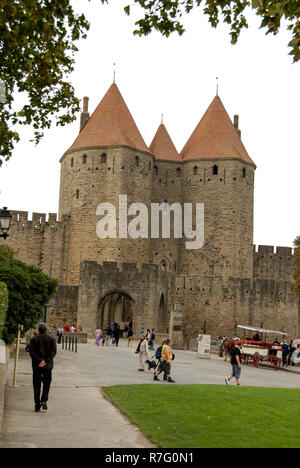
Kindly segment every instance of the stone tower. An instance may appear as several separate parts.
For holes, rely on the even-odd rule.
[[[95,261],[100,263],[104,261],[129,262],[133,259],[138,263],[149,263],[149,254],[150,250],[149,239],[139,239],[119,238],[119,222],[116,227],[116,239],[99,239],[96,233],[96,225],[100,218],[96,213],[97,208],[100,203],[111,203],[116,209],[116,215],[118,219],[119,195],[127,195],[128,205],[134,202],[140,202],[150,206],[152,177],[153,156],[144,141],[122,97],[116,84],[112,84],[103,99],[85,124],[74,142],[61,159],[61,176],[59,206],[59,220],[65,215],[70,215],[70,233],[68,249],[68,263],[65,280],[66,284],[78,284],[80,261],[85,260]]]
[[[255,165],[249,156],[241,140],[239,131],[232,123],[219,97],[216,96],[182,150],[181,154],[184,171],[184,188],[183,193],[184,203],[204,203],[205,239],[203,248],[196,252],[187,250],[182,253],[180,268],[182,273],[189,275],[208,275],[228,277],[253,277],[253,261],[252,257],[253,241],[253,207],[254,175]]]

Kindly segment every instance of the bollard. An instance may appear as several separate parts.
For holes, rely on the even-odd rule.
[[[62,336],[62,342],[61,340],[62,346],[62,350],[64,350],[64,336]]]
[[[74,339],[73,335],[71,339],[72,341],[72,353],[74,350]]]
[[[78,341],[76,336],[75,341],[75,353],[77,353],[77,345]]]
[[[68,348],[70,352],[71,346],[71,337],[69,337],[69,348]]]
[[[15,355],[15,360],[13,376],[13,387],[16,387],[17,367],[18,367],[19,352],[20,344],[21,331],[23,331],[23,325],[18,325],[17,334],[16,348]]]

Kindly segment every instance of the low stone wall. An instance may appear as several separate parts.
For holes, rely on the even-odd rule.
[[[6,347],[6,364],[0,363],[0,437],[1,439],[2,431],[3,420],[4,410],[5,391],[5,387],[7,378],[7,369],[9,361],[10,355],[10,348]]]

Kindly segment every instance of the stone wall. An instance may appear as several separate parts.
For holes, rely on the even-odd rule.
[[[81,262],[78,308],[78,321],[86,332],[93,335],[95,330],[101,323],[103,310],[102,306],[106,297],[111,294],[118,292],[127,296],[132,302],[132,314],[134,335],[138,335],[141,327],[151,328],[155,328],[157,333],[161,331],[159,328],[162,317],[159,315],[165,315],[165,322],[168,325],[170,319],[167,305],[170,301],[169,296],[169,291],[174,285],[174,273],[160,270],[158,266],[142,264],[139,270],[135,264],[124,263],[119,265],[115,262],[105,262],[101,265],[96,262]],[[160,304],[162,296],[164,297],[165,307],[161,309]],[[111,317],[112,322],[115,319]]]
[[[150,210],[153,155],[126,147],[102,147],[100,148],[91,148],[80,151],[75,151],[65,154],[61,161],[61,176],[59,214],[60,219],[65,213],[71,215],[70,232],[70,239],[68,249],[67,284],[78,284],[79,278],[80,262],[86,260],[102,263],[103,261],[134,262],[140,265],[150,261],[150,246],[149,239],[145,238],[133,239],[129,238],[119,238],[118,228],[119,222],[119,195],[128,195],[128,206],[135,202],[144,203]],[[96,215],[98,204],[108,202],[116,208],[117,224],[117,238],[100,239],[96,233],[96,226],[101,217]]]
[[[183,340],[187,347],[189,340],[196,337],[199,332],[210,334],[215,338],[221,335],[233,336],[240,333],[236,327],[238,325],[251,325],[259,327],[287,332],[290,339],[297,337],[300,330],[299,318],[300,314],[299,296],[295,294],[292,282],[267,279],[228,278],[205,276],[186,277],[180,276],[176,278],[176,287],[173,312],[174,322],[178,325],[182,325],[182,338],[177,331],[173,339]]]
[[[254,264],[254,278],[265,278],[277,280],[293,281],[294,264],[293,261],[293,249],[286,247],[278,247],[259,245],[257,249],[255,245],[253,252]]]
[[[78,286],[60,285],[58,287],[57,294],[51,299],[49,303],[50,307],[48,309],[47,313],[48,317],[47,322],[51,329],[56,330],[60,324],[70,323],[68,324],[82,325],[78,321],[77,315],[78,305]]]
[[[17,258],[23,262],[41,269],[49,276],[57,279],[62,283],[64,282],[67,262],[66,249],[68,242],[68,236],[69,216],[63,216],[60,222],[57,221],[57,215],[53,213],[49,213],[47,221],[45,213],[33,213],[31,221],[28,216],[28,212],[18,211],[11,210],[12,220],[9,236],[6,240],[0,237],[0,245],[7,245],[11,247],[15,250]]]
[[[207,275],[228,277],[230,276],[251,278],[253,273],[253,259],[252,255],[253,243],[253,202],[254,180],[254,167],[250,164],[234,159],[219,159],[217,160],[198,160],[188,161],[184,163],[183,199],[184,203],[204,203],[204,247],[199,250],[186,250],[183,243],[182,247],[180,269],[180,275]]]

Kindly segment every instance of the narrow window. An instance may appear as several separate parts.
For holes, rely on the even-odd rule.
[[[181,177],[181,170],[182,169],[178,168],[176,170],[176,175],[177,177]]]
[[[213,175],[218,175],[218,167],[219,166],[215,165],[213,167]]]
[[[102,153],[104,154],[101,154],[101,163],[106,163],[107,161],[107,157],[106,153]]]
[[[242,171],[242,177],[245,178],[246,176],[246,168],[244,167]]]
[[[149,172],[151,169],[151,160],[149,163]]]
[[[77,189],[76,192],[76,199],[79,199],[79,189]]]
[[[74,159],[72,156],[71,161],[71,163],[70,164],[72,168],[74,165]]]
[[[86,164],[87,162],[87,156],[85,153],[82,157],[82,164]]]
[[[135,160],[135,164],[138,168],[139,164],[139,157],[136,157]]]
[[[159,167],[155,166],[154,165],[153,170],[154,175],[158,175],[158,168]]]
[[[195,175],[197,175],[198,171],[198,170],[197,166],[194,166],[193,173]]]

